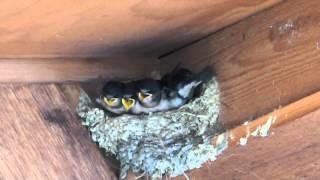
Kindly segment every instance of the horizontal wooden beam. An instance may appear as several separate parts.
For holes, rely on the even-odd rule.
[[[229,141],[229,145],[234,145],[239,144],[241,138],[248,137],[260,126],[260,127],[264,125],[269,121],[272,120],[270,128],[278,127],[284,124],[297,119],[308,114],[320,109],[320,92],[316,92],[318,93],[313,94],[293,103],[286,106],[278,109],[251,122],[245,123],[233,129],[227,131],[226,133],[228,137]]]
[[[113,172],[117,165],[106,159],[96,144],[92,142],[85,127],[82,126],[74,110],[69,107],[63,94],[57,86],[53,84],[42,85],[36,84],[32,85],[10,84],[0,84],[0,100],[2,104],[0,107],[0,127],[2,134],[0,137],[0,179],[101,179],[113,180],[117,179],[116,174]]]
[[[164,71],[164,66],[156,59],[129,59],[85,58],[87,59],[79,58],[54,59],[56,58],[45,59],[41,58],[37,59],[31,58],[33,59],[0,59],[0,83],[7,82],[55,82],[78,81],[85,81],[97,79],[113,79],[111,78],[127,79],[140,78],[146,76],[150,76],[152,72]]]
[[[306,179],[316,179],[320,176],[319,165],[319,156],[320,144],[318,138],[320,134],[318,130],[320,127],[320,92],[315,94],[287,106],[265,116],[229,131],[229,144],[229,148],[219,156],[216,161],[207,163],[200,168],[188,172],[187,174],[190,179],[232,179],[236,177],[240,179],[299,179],[302,177]],[[246,138],[248,133],[252,133],[252,130],[264,125],[271,116],[275,120],[269,132],[269,136],[262,139],[261,137],[248,137],[248,142],[242,146],[238,145],[240,138]],[[184,180],[184,175],[173,179],[178,180]],[[231,134],[234,138],[230,138]]]
[[[232,129],[229,129],[225,132],[213,138],[212,143],[214,146],[218,143],[218,139],[222,137],[228,139],[228,149],[226,153],[231,152],[238,148],[239,145],[242,138],[249,142],[253,140],[257,140],[258,138],[251,135],[260,127],[266,126],[269,123],[267,136],[271,136],[271,132],[272,132],[279,127],[289,122],[288,126],[294,122],[292,121],[303,119],[304,116],[309,117],[309,114],[317,114],[316,118],[319,119],[320,115],[320,91],[316,93],[299,100],[286,106],[280,108],[254,120],[250,122],[247,122]],[[213,162],[209,162],[205,164],[202,168],[189,171],[187,174],[195,179],[206,176],[211,177],[211,178],[220,175],[216,168],[211,167],[215,165],[216,161],[220,162],[220,159],[224,159],[227,155],[224,153],[219,156],[217,160]],[[131,180],[133,180],[137,175],[130,173]],[[181,176],[173,179],[184,179],[185,177]],[[314,127],[315,130],[320,127],[318,123],[317,125],[318,127]],[[294,132],[284,132],[289,134]],[[261,141],[257,141],[256,143],[262,143]],[[304,127],[302,126],[299,128],[304,129]],[[296,124],[304,124],[299,122]],[[299,141],[303,141],[303,139],[299,139]],[[231,165],[231,162],[226,163]]]
[[[283,106],[316,92],[320,89],[320,30],[319,26],[320,22],[320,1],[310,1],[306,2],[302,0],[290,0],[256,15],[245,19],[240,22],[222,30],[203,40],[163,58],[163,62],[175,64],[181,62],[185,66],[197,70],[206,65],[211,64],[216,70],[222,93],[223,109],[221,113],[221,119],[226,127],[233,127],[246,121],[251,120],[264,114],[272,111],[280,106]]]
[[[136,0],[108,1],[103,0],[87,1],[70,0],[67,2],[63,1],[37,0],[25,0],[21,2],[6,0],[1,0],[0,5],[0,58],[45,57],[94,57],[139,55],[156,57],[162,54],[187,44],[252,14],[260,11],[282,1],[283,0],[252,0],[248,1],[238,0],[205,0],[200,3],[196,0],[173,1],[169,0],[159,1],[144,1]]]

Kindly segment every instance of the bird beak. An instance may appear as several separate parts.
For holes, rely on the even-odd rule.
[[[141,93],[139,91],[138,96],[141,101],[144,101],[146,99],[150,99],[152,96],[153,95],[145,96]]]
[[[139,92],[138,95],[139,99],[142,101],[143,101],[145,97]]]
[[[111,101],[113,100],[108,100],[108,99],[104,97],[103,100],[105,103],[106,104],[111,107],[112,106],[114,106],[116,102],[116,100]]]
[[[122,103],[126,111],[128,111],[134,106],[135,100],[133,99],[128,99],[122,98]]]

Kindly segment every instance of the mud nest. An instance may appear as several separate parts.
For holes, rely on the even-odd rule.
[[[220,108],[219,90],[217,81],[214,79],[207,83],[204,87],[201,95],[178,109],[170,111],[153,113],[148,115],[125,115],[113,117],[103,110],[95,107],[95,105],[84,91],[81,93],[78,108],[77,110],[83,125],[87,126],[91,134],[93,141],[98,143],[100,147],[115,155],[121,164],[120,179],[125,179],[129,169],[136,173],[143,173],[154,178],[162,177],[163,175],[174,176],[182,175],[188,170],[201,167],[202,164],[209,160],[215,160],[217,155],[227,148],[227,142],[221,143],[215,147],[211,144],[212,137],[222,131],[217,120]]]

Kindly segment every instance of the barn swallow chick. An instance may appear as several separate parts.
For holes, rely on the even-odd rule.
[[[188,70],[183,68],[175,68],[171,74],[164,76],[164,77],[161,81],[170,91],[175,92],[170,94],[174,96],[179,96],[183,99],[187,101],[194,97],[194,92],[203,84],[209,81],[213,76],[213,70],[208,66],[204,67],[199,73],[195,74]]]
[[[130,112],[133,114],[148,114],[154,112],[165,111],[173,109],[180,107],[184,103],[181,99],[180,97],[171,97],[167,95],[170,93],[167,88],[163,87],[159,81],[151,79],[143,79],[145,80],[140,80],[136,85],[136,94],[135,99],[137,98],[135,104],[131,107]]]
[[[205,67],[200,73],[194,74],[189,70],[181,68],[176,68],[170,73],[164,76],[160,81],[151,79],[145,79],[124,83],[114,81],[110,81],[103,87],[103,97],[96,101],[101,104],[108,110],[116,114],[122,114],[126,113],[137,114],[147,114],[160,111],[165,111],[178,108],[185,104],[194,97],[195,90],[202,84],[213,78],[213,72],[211,68]]]
[[[135,101],[134,105],[130,106],[130,113],[135,114],[148,114],[153,112],[164,111],[165,111],[177,108],[184,104],[185,102],[179,97],[168,96],[169,93],[167,88],[163,87],[159,81],[151,79],[144,79],[135,83],[136,86],[135,91],[131,91],[130,95],[136,92],[136,95],[133,95],[133,98]]]
[[[180,68],[178,64],[172,71],[172,72],[166,74],[162,77],[160,81],[162,85],[163,86],[170,89],[175,90],[177,89],[179,85],[186,82],[192,78],[194,74],[189,70],[184,68]]]
[[[137,95],[139,102],[143,107],[148,108],[152,108],[158,105],[159,105],[160,102],[162,97],[163,97],[163,90],[159,81],[151,79],[143,79],[145,80],[140,80],[137,84],[137,91],[138,89]]]
[[[159,103],[161,99],[161,90],[160,85],[157,80],[149,79],[142,79],[144,80],[140,80],[127,83],[125,88],[124,95],[122,99],[122,103],[128,113],[133,114],[147,114],[151,112],[156,112],[155,108]]]
[[[151,79],[141,79],[143,80],[133,81],[125,84],[125,88],[124,93],[122,100],[122,103],[128,113],[133,114],[148,114],[152,112],[167,110],[168,105],[165,105],[165,107],[160,108],[159,103],[163,101],[162,97],[165,97],[161,88],[161,85],[159,81]]]
[[[104,107],[107,110],[115,114],[120,114],[118,115],[125,113],[126,111],[121,102],[125,88],[125,86],[122,82],[116,81],[108,81],[104,86],[102,90],[102,95],[101,97],[96,99],[97,103],[98,103]]]
[[[213,76],[213,72],[210,67],[206,67],[200,72],[194,75],[190,70],[180,68],[176,68],[173,72],[166,75],[161,81],[151,80],[147,80],[141,81],[138,85],[138,97],[139,103],[133,110],[133,112],[142,112],[146,113],[176,109],[187,103],[191,99],[195,96],[195,91],[204,83],[208,82]],[[138,110],[139,104],[142,106]]]
[[[124,108],[127,113],[131,113],[131,109],[138,103],[137,100],[137,91],[136,86],[137,88],[137,83],[136,81],[132,81],[125,84],[125,86],[122,99],[121,100],[122,104]]]

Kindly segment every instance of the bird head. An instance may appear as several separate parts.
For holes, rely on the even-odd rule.
[[[136,82],[134,81],[135,82],[130,82],[126,83],[125,88],[122,99],[121,100],[122,104],[124,107],[126,111],[130,111],[134,106],[136,102],[137,97],[136,96]]]
[[[143,105],[147,107],[153,107],[159,103],[161,99],[161,87],[159,82],[155,80],[151,79],[145,79],[138,82],[138,92],[137,94],[139,102]]]
[[[116,81],[108,81],[104,86],[102,91],[103,91],[102,99],[104,104],[108,107],[113,108],[121,107],[121,100],[123,96],[124,88],[124,84],[120,82]]]

